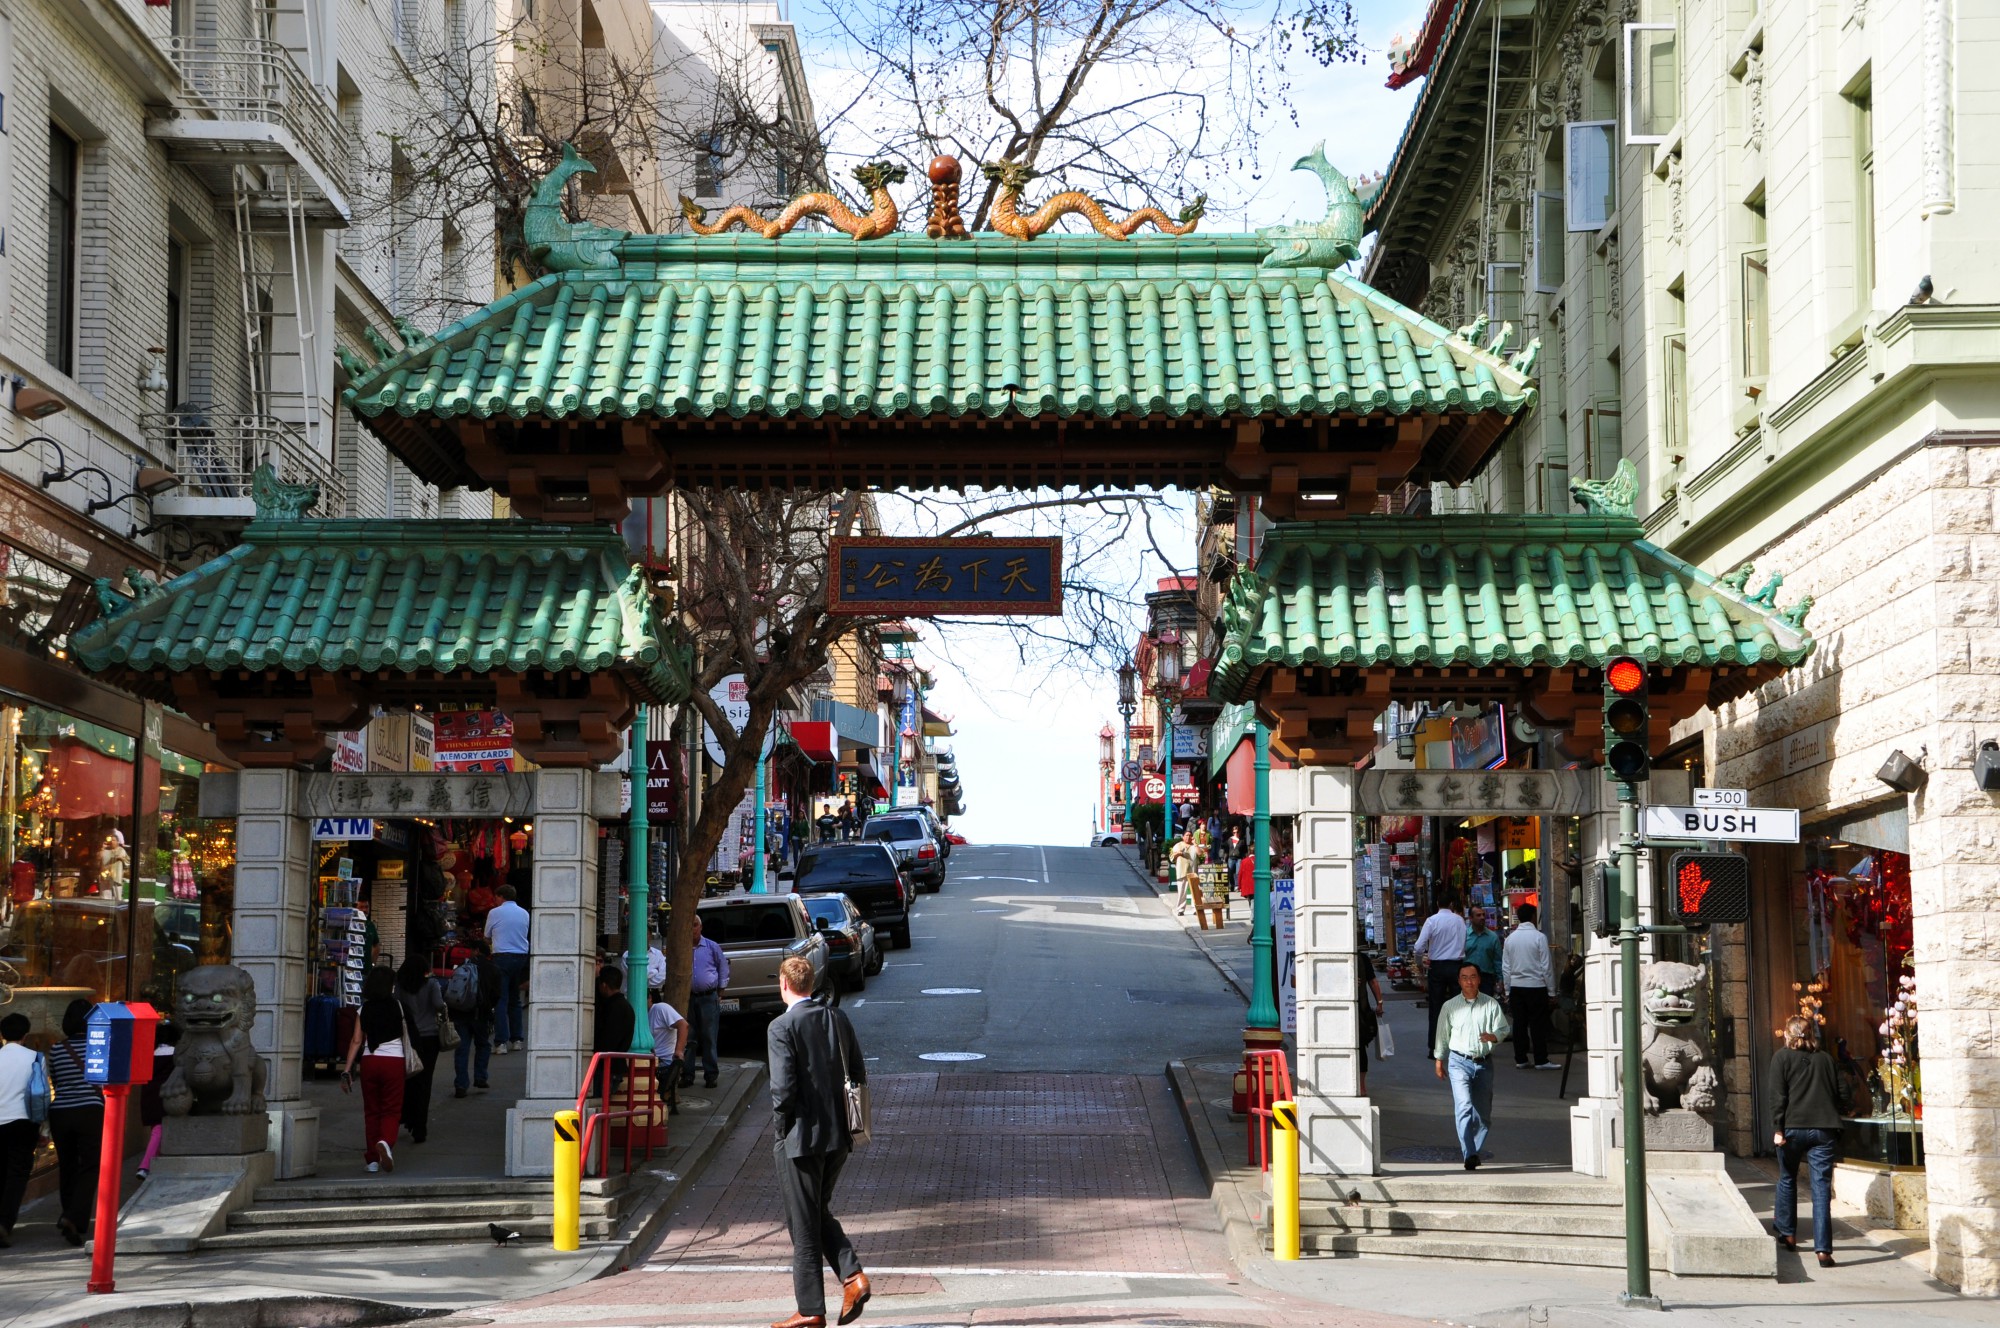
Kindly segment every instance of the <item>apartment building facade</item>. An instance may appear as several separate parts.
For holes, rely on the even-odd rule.
[[[1464,497],[1486,511],[1567,511],[1570,480],[1612,480],[1629,461],[1650,540],[1718,576],[1734,573],[1774,605],[1804,598],[1817,651],[1801,670],[1676,728],[1665,762],[1712,786],[1748,789],[1751,804],[1800,810],[1802,844],[1749,846],[1758,900],[1751,922],[1705,941],[1727,1097],[1723,1146],[1741,1154],[1770,1150],[1761,1076],[1776,1028],[1813,998],[1850,1095],[1838,1192],[1894,1226],[1926,1228],[1936,1275],[1968,1292],[2000,1294],[2000,1053],[1991,1032],[1999,970],[2000,788],[2000,658],[1989,644],[2000,606],[1995,580],[2000,264],[1984,244],[2000,179],[1994,16],[1941,0],[1501,0],[1437,2],[1391,82],[1418,86],[1408,129],[1371,204],[1367,280],[1443,323],[1539,340],[1540,405]]]

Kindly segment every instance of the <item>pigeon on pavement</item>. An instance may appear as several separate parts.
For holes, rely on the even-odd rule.
[[[520,1238],[521,1234],[518,1230],[511,1230],[496,1223],[489,1222],[488,1231],[497,1246],[504,1246]]]

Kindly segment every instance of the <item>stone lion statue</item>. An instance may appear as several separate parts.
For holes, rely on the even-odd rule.
[[[193,967],[181,979],[171,1016],[181,1029],[172,1069],[160,1092],[165,1113],[177,1116],[215,1114],[232,1115],[262,1114],[265,1110],[266,1067],[251,1045],[251,1028],[257,1007],[252,976],[231,964]]]
[[[1650,1115],[1678,1107],[1706,1116],[1717,1108],[1718,1078],[1708,1062],[1701,1038],[1705,970],[1699,966],[1662,960],[1646,965],[1642,972],[1642,1018],[1644,1030],[1641,1052],[1645,1109]]]

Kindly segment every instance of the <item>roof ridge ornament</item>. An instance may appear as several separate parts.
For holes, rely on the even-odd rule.
[[[1311,267],[1338,269],[1358,257],[1363,236],[1365,210],[1351,182],[1326,158],[1324,139],[1312,151],[1294,162],[1292,170],[1308,170],[1317,175],[1326,191],[1328,212],[1318,224],[1282,225],[1258,229],[1257,235],[1272,244],[1272,251],[1262,262],[1268,268]]]
[[[1589,515],[1637,520],[1635,506],[1638,493],[1637,472],[1630,458],[1621,458],[1614,475],[1606,481],[1578,478],[1570,481],[1569,488],[1572,497]]]
[[[280,520],[302,520],[307,512],[318,503],[321,493],[318,485],[311,483],[295,483],[282,481],[269,461],[256,467],[252,477],[252,495],[255,507],[255,519],[259,521]]]
[[[616,266],[616,245],[630,236],[630,232],[608,228],[589,222],[571,222],[563,217],[562,198],[569,181],[578,174],[596,174],[598,169],[576,152],[573,143],[564,142],[562,160],[539,182],[523,212],[523,237],[528,254],[550,271],[583,270]]]
[[[129,597],[113,589],[114,583],[110,577],[97,577],[93,584],[102,617],[113,618],[159,597],[165,593],[162,583],[135,567],[127,566],[122,579],[132,592]]]
[[[1118,241],[1128,240],[1141,227],[1150,223],[1169,236],[1192,234],[1206,209],[1206,195],[1200,195],[1180,210],[1177,221],[1170,219],[1160,208],[1149,206],[1135,210],[1121,221],[1113,221],[1101,204],[1082,191],[1070,190],[1057,193],[1024,217],[1016,207],[1025,185],[1040,174],[1024,162],[1005,160],[983,164],[981,173],[1000,184],[992,209],[991,229],[1019,240],[1031,241],[1049,230],[1065,215],[1082,215],[1099,235]]]
[[[858,241],[880,238],[897,230],[900,214],[887,186],[903,182],[908,176],[906,167],[883,159],[855,167],[854,176],[869,196],[871,211],[858,216],[835,193],[818,191],[798,195],[774,218],[767,218],[747,205],[731,206],[713,223],[707,222],[707,210],[687,195],[680,195],[680,206],[691,230],[701,236],[716,235],[739,225],[772,241],[791,231],[809,216],[820,216],[831,226]]]

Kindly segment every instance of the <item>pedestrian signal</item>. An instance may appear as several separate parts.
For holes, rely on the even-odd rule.
[[[1701,927],[1717,923],[1741,923],[1748,919],[1750,911],[1750,879],[1747,858],[1737,853],[1685,852],[1673,855],[1670,865],[1671,900],[1677,919],[1686,926]]]
[[[1629,657],[1618,657],[1609,662],[1604,674],[1604,699],[1605,763],[1613,778],[1628,785],[1647,781],[1650,771],[1648,685],[1647,671],[1642,661]]]
[[[1584,900],[1586,919],[1591,931],[1599,937],[1608,938],[1616,935],[1619,928],[1619,890],[1620,872],[1617,862],[1607,860],[1590,863]]]

